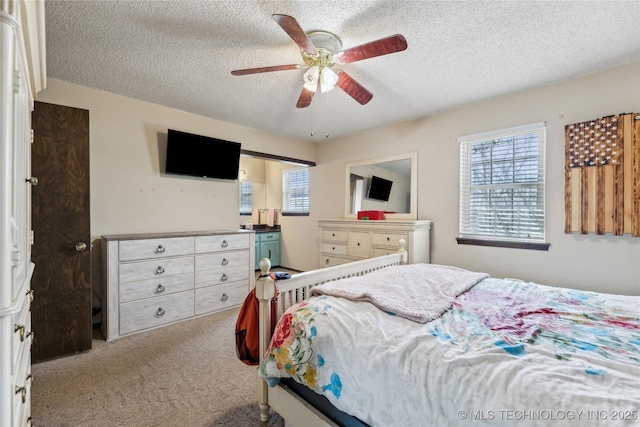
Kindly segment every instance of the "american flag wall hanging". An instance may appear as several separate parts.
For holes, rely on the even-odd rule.
[[[611,233],[618,235],[629,233],[636,237],[640,236],[640,113],[605,117],[585,122],[565,125],[565,233],[578,232],[582,234],[593,233],[600,234]]]

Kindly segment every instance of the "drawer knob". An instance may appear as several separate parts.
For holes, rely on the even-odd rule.
[[[159,318],[161,317],[165,314],[165,310],[164,310],[160,307],[156,310],[155,317]]]
[[[330,260],[328,258],[325,260],[325,264],[329,264]]]
[[[21,387],[15,386],[15,393],[16,395],[19,394],[21,395],[21,400],[23,404],[26,403],[26,397],[27,391],[26,386]]]
[[[221,277],[221,281],[227,281],[228,279],[228,275],[227,277],[226,273],[223,273]]]
[[[163,293],[165,291],[165,287],[161,284],[158,284],[156,290],[155,288],[155,293],[158,294]]]
[[[221,298],[221,301],[224,302],[226,302],[228,299],[228,295],[225,293],[224,292]]]
[[[225,240],[223,240],[221,244],[221,247],[224,248],[228,247],[229,243]]]
[[[17,332],[19,332],[20,342],[23,342],[25,338],[25,326],[23,325],[19,325],[15,324],[14,327],[14,333]]]
[[[221,262],[221,265],[224,266],[228,265],[229,261],[225,258],[223,258]]]
[[[385,239],[388,241],[390,241],[390,238],[388,237]]]
[[[153,251],[157,254],[161,254],[164,253],[166,249],[161,245],[158,245],[156,249]]]
[[[158,266],[155,272],[156,275],[160,275],[164,273],[165,271],[165,270],[162,266]]]
[[[33,338],[34,340],[35,332],[33,331],[31,331],[26,334],[26,338],[31,338],[31,343],[33,343]]]

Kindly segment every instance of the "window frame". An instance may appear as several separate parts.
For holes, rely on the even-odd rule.
[[[309,167],[295,167],[282,170],[282,207],[281,216],[310,216],[310,192],[309,190],[310,186]],[[296,207],[291,205],[297,205],[297,202],[292,203],[291,198],[294,192],[293,188],[291,188],[291,174],[296,173],[301,171],[306,171],[306,177],[302,179],[302,198],[306,197],[306,203],[303,202],[302,206]]]
[[[460,149],[459,235],[456,239],[459,244],[541,250],[548,250],[550,244],[546,243],[546,214],[545,210],[546,186],[545,180],[546,168],[545,150],[546,146],[546,122],[539,122],[526,125],[466,136],[458,138]],[[487,223],[478,223],[473,221],[472,190],[491,194],[484,201],[491,201],[493,195],[505,190],[520,197],[521,200],[511,199],[512,205],[506,215],[513,218],[522,213],[513,205],[525,201],[528,212],[525,217],[541,224],[540,226],[532,225],[526,230],[534,234],[527,237],[499,230],[510,228],[504,226],[509,222],[497,222],[487,227]],[[499,176],[493,172],[500,166],[507,164],[504,159],[494,160],[493,153],[495,145],[513,143],[512,150],[511,168],[512,178],[505,180],[505,175]],[[490,144],[491,159],[473,162],[472,148],[481,144]],[[474,184],[474,165],[479,168],[481,163],[490,167],[489,182]],[[529,156],[521,156],[522,150],[526,149],[527,139],[530,135],[536,135],[538,139],[535,154],[529,153]],[[535,189],[535,202],[528,202],[527,196],[518,191]],[[520,166],[528,172],[525,179],[519,179],[515,176]],[[485,211],[492,217],[497,216],[498,206],[494,205]],[[476,231],[483,225],[485,232]]]
[[[251,216],[253,212],[253,189],[251,181],[244,181],[240,180],[239,183],[239,210],[241,216]],[[246,209],[248,208],[250,210],[243,210],[243,208]],[[246,191],[248,186],[249,191]],[[247,205],[247,198],[249,202]]]

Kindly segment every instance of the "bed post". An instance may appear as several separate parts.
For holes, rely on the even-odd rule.
[[[407,264],[408,256],[408,254],[406,248],[406,242],[404,239],[400,239],[399,241],[400,249],[397,251],[400,252],[402,255],[401,264]]]
[[[259,265],[261,272],[260,277],[256,281],[256,296],[259,301],[259,317],[260,321],[259,328],[259,340],[260,362],[262,361],[271,339],[271,322],[270,303],[275,291],[275,286],[273,281],[269,275],[271,264],[268,258],[262,258]],[[268,385],[262,378],[257,377],[257,398],[260,410],[260,417],[262,422],[266,422],[269,418]]]

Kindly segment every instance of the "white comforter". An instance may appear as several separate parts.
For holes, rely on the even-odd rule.
[[[638,425],[640,405],[640,298],[589,293],[506,280],[488,278],[457,298],[452,307],[436,320],[422,324],[383,312],[370,303],[325,296],[312,298],[288,310],[278,324],[266,359],[259,368],[260,375],[269,379],[291,377],[325,396],[338,408],[373,426],[568,425]]]

